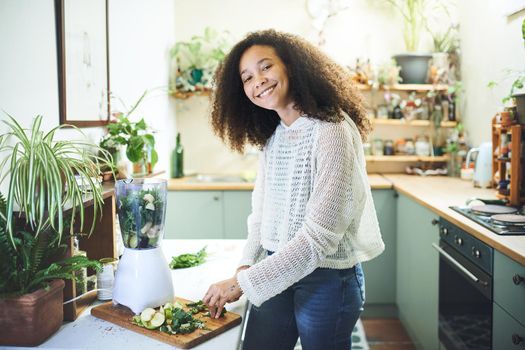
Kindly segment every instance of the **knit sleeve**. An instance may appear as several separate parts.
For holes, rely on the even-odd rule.
[[[246,296],[254,305],[258,306],[270,298],[278,294],[316,269],[325,257],[336,252],[340,241],[343,237],[346,230],[353,220],[359,220],[362,212],[361,207],[358,203],[364,201],[364,185],[356,174],[358,166],[352,140],[353,135],[347,123],[324,123],[319,130],[318,140],[312,156],[315,157],[314,178],[313,189],[306,207],[304,223],[291,240],[286,243],[279,251],[238,274],[237,278],[240,286]]]
[[[260,232],[262,216],[262,205],[264,189],[265,177],[264,169],[265,157],[264,152],[260,152],[258,170],[251,199],[252,205],[252,210],[247,219],[248,234],[247,239],[239,265],[252,265],[256,263],[263,252],[263,249],[261,245],[261,234]]]

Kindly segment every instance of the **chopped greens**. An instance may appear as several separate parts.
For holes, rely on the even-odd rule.
[[[206,256],[207,258],[206,246],[199,251],[195,254],[187,253],[172,257],[172,260],[169,265],[170,268],[173,269],[185,268],[197,266],[204,263]]]
[[[156,330],[170,334],[185,334],[190,333],[197,329],[211,330],[205,327],[206,322],[201,319],[195,318],[194,315],[202,317],[210,317],[209,310],[202,300],[197,301],[183,305],[179,302],[171,303],[167,303],[157,310],[152,308],[147,308],[139,315],[133,316],[131,323],[147,329]],[[223,308],[220,317],[224,317],[227,309]]]

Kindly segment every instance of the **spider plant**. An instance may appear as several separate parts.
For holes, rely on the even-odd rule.
[[[47,132],[42,131],[42,116],[35,117],[30,129],[26,130],[12,117],[8,115],[8,119],[2,121],[9,129],[0,136],[0,156],[5,156],[0,163],[0,184],[9,177],[9,185],[6,200],[6,225],[9,239],[13,247],[17,248],[14,226],[14,220],[22,221],[24,228],[36,237],[43,232],[53,231],[57,233],[59,242],[65,226],[65,211],[72,217],[68,225],[71,234],[78,218],[80,231],[84,229],[84,201],[89,197],[93,202],[93,218],[89,233],[93,230],[103,204],[102,190],[98,182],[99,166],[110,163],[110,154],[89,141],[55,140],[55,135],[58,130],[67,127],[77,131],[82,139],[86,139],[81,130],[73,126],[64,124],[56,127]],[[76,176],[80,177],[81,183],[77,182]]]

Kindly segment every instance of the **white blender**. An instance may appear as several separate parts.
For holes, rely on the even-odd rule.
[[[174,300],[173,286],[170,269],[160,246],[163,237],[167,198],[167,181],[162,179],[126,179],[115,182],[117,209],[122,237],[125,248],[116,272],[113,293],[113,304],[120,304],[128,307],[136,314],[141,313],[144,309],[149,307],[154,308]]]

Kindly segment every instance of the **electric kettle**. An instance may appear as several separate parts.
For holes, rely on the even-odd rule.
[[[471,162],[471,158],[474,153],[477,153],[477,157],[475,159],[475,166],[473,178],[474,186],[483,188],[492,187],[492,142],[483,142],[479,147],[475,148],[471,148],[468,152],[466,158],[466,168],[469,168],[469,163]]]

